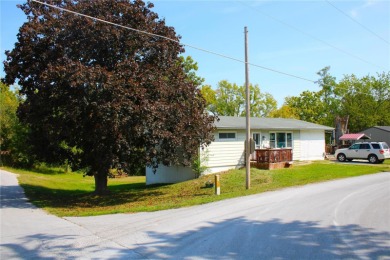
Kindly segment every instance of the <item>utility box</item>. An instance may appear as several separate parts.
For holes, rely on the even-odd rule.
[[[255,151],[256,147],[256,144],[253,138],[250,138],[250,154],[251,154]],[[246,148],[246,142],[247,144],[246,140],[244,143],[245,145],[245,150]]]

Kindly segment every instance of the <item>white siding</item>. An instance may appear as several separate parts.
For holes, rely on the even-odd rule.
[[[218,140],[218,133],[215,134],[215,141],[210,144],[206,149],[204,153],[207,158],[205,161],[205,165],[207,165],[208,169],[207,173],[211,173],[223,171],[234,168],[237,168],[243,166],[245,162],[244,145],[245,136],[245,132],[241,131],[223,131],[226,132],[236,132],[236,140]]]
[[[324,159],[325,147],[325,136],[324,131],[306,130],[302,130],[300,134],[301,139],[300,144],[300,159],[298,160],[320,160]]]
[[[201,153],[203,157],[203,164],[209,168],[204,174],[214,173],[228,170],[243,167],[245,163],[245,153],[244,148],[245,134],[245,130],[224,130],[220,132],[232,132],[236,133],[236,139],[219,139],[218,131],[214,134],[215,140]],[[320,160],[324,159],[325,147],[325,135],[323,130],[296,130],[292,132],[293,134],[293,160]],[[151,168],[146,168],[146,176],[147,184],[164,183],[175,183],[192,179],[196,176],[190,167],[174,166],[170,167],[160,166],[154,174]],[[269,143],[269,132],[291,132],[287,130],[267,131],[254,130],[253,132],[260,133],[266,137],[262,145]]]
[[[168,166],[159,165],[159,166],[154,174],[153,172],[153,168],[146,167],[146,185],[164,183],[176,183],[181,182],[195,178],[195,174],[192,170],[191,167],[175,166],[167,167]]]
[[[301,138],[300,131],[294,131],[293,134],[293,160],[300,160],[301,156]]]

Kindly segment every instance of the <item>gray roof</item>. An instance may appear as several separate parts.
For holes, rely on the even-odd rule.
[[[390,132],[390,126],[376,126],[373,128],[377,128],[385,131]]]
[[[386,132],[390,132],[390,126],[374,126],[372,127],[371,127],[359,132],[359,133],[363,133],[370,130],[374,129],[378,129]]]
[[[250,120],[251,129],[277,130],[279,129],[282,130],[333,130],[334,128],[317,124],[312,123],[300,120],[293,119],[277,118],[259,118],[251,117]],[[246,118],[244,117],[222,116],[218,116],[220,120],[215,122],[215,126],[219,129],[246,129]]]

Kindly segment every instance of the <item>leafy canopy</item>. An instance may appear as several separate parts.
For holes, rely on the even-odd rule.
[[[8,86],[0,81],[0,165],[6,164],[12,166],[26,167],[30,166],[33,161],[33,157],[29,151],[29,147],[26,143],[26,141],[28,130],[19,120],[17,116],[17,109],[21,101],[16,89],[13,92]]]
[[[218,115],[229,116],[245,116],[246,114],[245,108],[246,88],[245,86],[240,86],[234,83],[231,83],[226,80],[223,80],[218,83],[218,87],[215,91],[208,85],[204,85],[201,90],[203,96],[207,102],[207,106],[209,111]],[[270,93],[262,93],[259,86],[250,84],[249,89],[250,87],[250,113],[252,117],[267,117],[271,112],[277,108],[277,102]]]
[[[156,168],[160,164],[170,165],[175,164],[190,165],[199,145],[210,143],[214,118],[205,112],[205,101],[196,87],[198,83],[191,81],[186,73],[190,68],[186,68],[179,56],[185,49],[178,43],[180,36],[151,10],[153,4],[140,1],[112,0],[92,1],[87,0],[73,1],[52,0],[47,2],[63,8],[118,24],[166,37],[151,36],[121,28],[32,2],[19,6],[28,17],[28,21],[19,29],[18,39],[14,49],[6,52],[7,59],[4,63],[6,75],[5,82],[12,85],[16,80],[21,87],[20,92],[26,99],[19,107],[19,116],[30,128],[34,152],[42,159],[47,161],[54,160],[58,157],[62,147],[76,147],[82,151],[79,158],[81,166],[90,168],[88,175],[95,175],[96,192],[105,192],[107,185],[107,175],[109,168],[119,165],[130,172],[133,165],[141,163]]]
[[[336,82],[336,78],[330,75],[330,67],[325,67],[317,73],[320,77],[317,82],[321,89],[318,91],[304,91],[298,96],[286,97],[284,105],[293,110],[293,112],[299,119],[311,122],[330,126],[334,126],[335,118],[338,116],[342,117],[349,116],[348,128],[350,132],[359,132],[374,126],[379,126],[390,125],[390,72],[379,73],[375,76],[369,75],[359,78],[354,75],[345,75],[341,81]]]

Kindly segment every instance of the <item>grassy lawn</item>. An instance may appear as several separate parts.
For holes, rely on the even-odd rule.
[[[221,196],[215,196],[213,188],[205,188],[205,182],[209,180],[214,181],[214,175],[204,176],[198,179],[170,185],[145,186],[145,177],[129,177],[109,179],[109,187],[113,194],[102,197],[95,196],[90,193],[94,190],[94,181],[92,177],[85,177],[80,173],[64,173],[56,169],[35,172],[6,168],[5,170],[19,174],[19,182],[24,189],[27,196],[32,203],[58,216],[84,216],[119,213],[128,213],[146,211],[153,211],[195,205],[241,196],[295,186],[341,178],[370,174],[386,171],[390,171],[390,159],[383,164],[377,165],[363,164],[359,165],[343,164],[324,161],[303,165],[295,165],[290,169],[281,169],[269,171],[265,170],[251,169],[251,190],[245,190],[245,169],[233,170],[220,174],[221,186]]]

